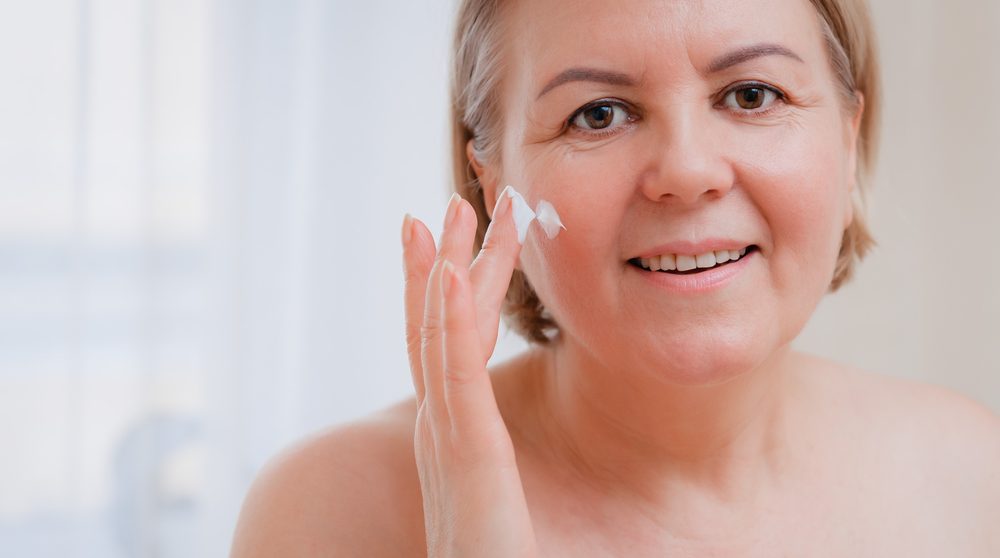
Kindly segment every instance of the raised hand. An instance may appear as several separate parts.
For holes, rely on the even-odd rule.
[[[508,195],[500,195],[481,252],[471,261],[477,216],[471,206],[456,195],[450,202],[438,252],[427,226],[407,215],[402,230],[406,282],[405,293],[408,353],[418,406],[415,433],[415,455],[422,491],[429,558],[536,558],[537,546],[515,457],[512,441],[500,414],[486,367],[497,340],[501,305],[520,251]]]

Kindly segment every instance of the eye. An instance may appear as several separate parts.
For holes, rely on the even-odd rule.
[[[774,88],[758,83],[748,83],[730,90],[723,99],[723,104],[728,107],[738,111],[761,112],[766,112],[775,101],[784,99],[784,95]]]
[[[599,130],[608,131],[615,129],[630,121],[630,114],[624,105],[618,102],[606,101],[600,101],[583,107],[571,116],[569,120],[569,125],[578,129],[595,131]]]

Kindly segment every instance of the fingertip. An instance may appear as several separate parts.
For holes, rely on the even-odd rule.
[[[511,205],[513,202],[513,198],[507,194],[506,188],[498,197],[495,204],[491,218],[491,221],[496,221],[501,219],[510,212]]]
[[[514,254],[518,253],[523,244],[520,239],[515,221],[512,216],[512,199],[508,196],[502,196],[504,201],[498,204],[497,213],[488,228],[484,237],[484,247],[493,250],[499,249],[504,252]]]
[[[442,293],[446,299],[452,290],[455,279],[455,267],[450,261],[446,260],[443,263],[441,277],[441,285]]]
[[[453,221],[461,204],[462,198],[456,191],[450,198],[447,207],[444,222],[444,228],[447,229]]]
[[[444,320],[456,323],[462,322],[464,318],[460,316],[463,307],[469,298],[467,276],[468,270],[449,260],[442,262],[440,281],[441,297],[444,304],[443,315]]]
[[[401,234],[403,247],[405,248],[409,243],[412,237],[413,224],[413,220],[412,216],[408,212],[404,216]]]
[[[478,225],[478,217],[474,207],[466,200],[462,198],[459,203],[459,213],[461,217],[461,221],[462,225],[465,225],[465,221],[470,221],[473,229]]]
[[[411,237],[410,242],[406,249],[414,254],[414,257],[421,262],[428,264],[432,262],[436,253],[436,248],[433,236],[428,227],[418,218],[411,217]]]
[[[437,258],[451,260],[455,266],[466,267],[472,262],[477,219],[473,207],[466,200],[462,199],[456,205],[455,214],[441,235]]]
[[[410,216],[411,225],[411,232],[412,238],[417,236],[424,232],[428,235],[430,235],[430,231],[428,227],[418,218]]]

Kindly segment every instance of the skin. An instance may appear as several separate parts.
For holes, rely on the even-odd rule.
[[[507,16],[517,33],[504,56],[502,162],[474,162],[494,217],[483,254],[470,261],[475,215],[466,202],[452,203],[440,248],[419,221],[404,222],[409,350],[417,397],[360,421],[336,428],[287,451],[262,473],[244,505],[232,555],[445,556],[1000,556],[1000,420],[980,405],[944,390],[866,373],[789,349],[829,285],[843,229],[851,222],[858,124],[863,104],[846,104],[829,66],[815,11],[807,0],[728,2],[554,0],[517,3]],[[702,240],[720,236],[759,247],[732,282],[711,292],[678,294],[652,288],[627,260],[665,242]],[[503,290],[515,265],[525,272],[562,329],[556,342],[486,371],[485,364],[494,347]],[[535,228],[519,247],[500,187],[514,183],[530,202],[551,200],[568,229],[553,241]],[[628,107],[604,137],[566,125],[578,108],[604,98]],[[572,81],[537,97],[546,82],[567,67],[591,66],[633,76],[633,86]],[[762,43],[782,44],[799,58],[769,54],[712,74],[710,62],[738,47]],[[734,86],[758,81],[782,91],[754,114],[735,103]]]

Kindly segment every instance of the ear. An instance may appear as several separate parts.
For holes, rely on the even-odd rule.
[[[496,203],[498,191],[496,173],[490,165],[485,165],[476,158],[473,146],[474,140],[470,139],[466,145],[466,155],[476,175],[483,193],[487,213],[492,220],[492,213]]]
[[[849,191],[852,193],[856,186],[858,146],[858,138],[861,123],[865,108],[865,99],[863,94],[859,91],[855,91],[855,95],[857,100],[857,109],[850,121],[846,139],[849,158],[848,163]]]
[[[853,195],[854,191],[857,187],[858,157],[858,138],[861,123],[865,108],[865,98],[861,91],[856,90],[855,95],[857,102],[857,108],[855,113],[851,119],[847,132],[848,166],[848,200],[844,226],[845,230],[852,223],[854,207],[853,200]]]

